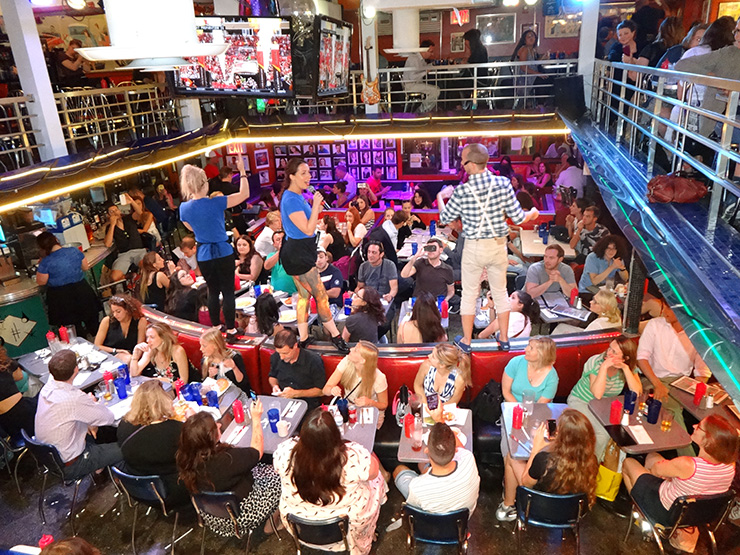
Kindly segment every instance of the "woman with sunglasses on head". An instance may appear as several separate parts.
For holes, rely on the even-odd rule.
[[[342,336],[345,341],[350,342],[357,342],[362,340],[374,343],[378,343],[378,327],[385,323],[385,309],[382,304],[380,296],[374,288],[370,287],[365,287],[355,292],[352,297],[352,312],[346,321]]]
[[[147,326],[145,341],[135,346],[131,357],[130,366],[131,376],[143,375],[158,378],[164,381],[174,382],[179,379],[186,383],[197,380],[197,372],[188,358],[184,348],[178,343],[176,335],[168,324],[156,322]]]
[[[319,215],[323,208],[323,196],[318,192],[313,192],[313,205],[310,207],[302,195],[310,186],[310,168],[302,158],[292,158],[286,166],[284,188],[280,204],[281,217],[286,235],[284,243],[280,251],[280,260],[288,275],[292,276],[300,297],[296,309],[300,343],[303,348],[311,343],[308,328],[308,317],[310,296],[315,298],[319,320],[330,335],[331,341],[337,350],[347,354],[349,348],[337,329],[331,312],[327,293],[316,267],[317,249],[315,234]]]
[[[125,294],[125,296],[112,296],[109,301],[110,315],[103,318],[94,341],[95,346],[104,351],[112,354],[128,364],[135,346],[144,341],[146,330],[146,321],[141,310],[141,302]]]
[[[216,379],[226,378],[248,394],[252,390],[246,371],[243,357],[239,352],[228,349],[219,328],[213,328],[203,333],[200,339],[200,349],[203,356],[201,363],[201,379],[209,377]]]

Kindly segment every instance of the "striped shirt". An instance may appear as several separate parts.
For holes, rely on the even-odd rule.
[[[723,493],[729,490],[735,475],[735,464],[713,464],[699,457],[692,457],[695,464],[694,474],[689,479],[671,478],[664,480],[659,489],[660,501],[668,511],[676,498],[683,496],[708,495]]]
[[[594,399],[594,395],[591,389],[591,383],[590,376],[594,376],[598,375],[599,369],[605,358],[605,353],[591,357],[585,362],[582,376],[576,384],[571,392],[572,395],[587,403]],[[610,377],[607,373],[606,384],[603,397],[613,397],[620,394],[624,386],[625,381],[622,369],[618,369],[617,373]]]
[[[466,240],[477,240],[508,236],[507,217],[511,218],[514,224],[522,223],[525,218],[525,214],[515,196],[510,180],[504,177],[494,175],[487,170],[481,173],[469,176],[468,181],[456,187],[453,194],[440,215],[440,224],[448,224],[457,218],[461,218]]]
[[[480,479],[473,454],[464,448],[458,448],[454,458],[457,463],[455,470],[446,476],[435,476],[431,474],[431,469],[418,477],[412,479],[409,483],[409,495],[406,502],[412,506],[433,513],[444,513],[466,508],[472,513],[475,509],[479,492]]]

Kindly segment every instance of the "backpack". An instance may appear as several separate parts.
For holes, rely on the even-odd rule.
[[[501,405],[505,400],[502,391],[501,383],[491,379],[475,398],[471,404],[471,408],[473,415],[486,422],[495,423],[500,419],[502,413],[501,409]]]

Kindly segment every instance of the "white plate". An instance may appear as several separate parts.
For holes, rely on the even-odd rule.
[[[293,299],[292,296],[287,296],[286,298],[282,299],[282,303],[286,306],[290,308],[292,308],[294,307],[293,303]]]
[[[297,314],[295,310],[285,310],[280,313],[279,320],[280,323],[289,323],[297,321]]]
[[[235,305],[237,309],[246,309],[251,307],[255,305],[256,299],[250,296],[237,297]]]
[[[452,427],[451,429],[455,434],[463,447],[465,447],[467,443],[468,440],[466,436],[460,429]]]

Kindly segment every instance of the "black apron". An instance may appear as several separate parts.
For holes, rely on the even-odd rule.
[[[288,275],[293,276],[299,276],[306,273],[316,266],[317,253],[316,236],[302,239],[291,239],[285,236],[280,252],[280,261]]]

